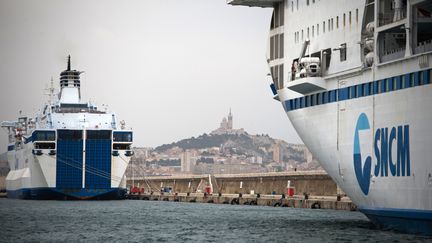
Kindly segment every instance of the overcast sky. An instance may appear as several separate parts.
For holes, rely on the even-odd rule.
[[[48,0],[33,1],[13,0],[0,0],[0,68],[1,80],[0,99],[1,105],[0,120],[15,120],[22,109],[24,115],[33,116],[47,98],[43,93],[52,76],[58,88],[59,73],[66,68],[67,55],[72,54],[72,68],[85,71],[81,76],[83,99],[92,101],[100,105],[106,104],[135,131],[135,146],[155,146],[206,133],[218,127],[221,120],[232,108],[235,128],[243,128],[251,134],[265,134],[291,142],[301,143],[279,103],[273,100],[267,75],[268,71],[265,55],[271,13],[270,9],[229,6],[225,0],[106,1],[70,1]],[[0,151],[6,151],[7,139],[6,133],[3,129],[0,133]]]

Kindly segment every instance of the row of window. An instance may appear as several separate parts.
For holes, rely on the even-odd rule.
[[[83,130],[57,130],[58,140],[83,140]],[[86,135],[86,140],[111,140],[111,130],[87,130]],[[56,136],[55,131],[35,131],[32,135],[32,141],[56,141]],[[113,138],[114,142],[132,142],[133,137],[131,132],[113,132]],[[283,73],[283,68],[282,71]]]
[[[432,76],[432,70],[426,70],[417,72],[380,80],[370,82],[328,91],[302,97],[285,101],[284,106],[286,111],[294,110],[329,103],[373,95],[389,92],[412,87],[428,84],[432,82],[431,78]]]
[[[306,5],[308,5],[311,3],[309,2],[315,3],[316,0],[313,0],[309,1],[311,0],[306,0]],[[294,1],[291,1],[291,10],[293,13],[294,9]],[[299,0],[296,0],[296,8],[298,11],[299,1]]]
[[[320,33],[320,24],[316,24],[316,28],[315,25],[308,27],[304,30],[294,32],[294,42],[297,43],[304,40],[304,38],[310,39],[308,38],[315,37],[315,33],[318,36]],[[327,31],[329,32],[334,30],[334,18],[331,18],[327,20]],[[342,16],[342,24],[344,28],[346,25],[346,19],[347,17],[345,13]],[[349,11],[348,16],[348,22],[350,26],[352,22],[352,13],[353,12]],[[321,26],[322,28],[322,32],[325,33],[326,31],[326,21],[323,21]],[[356,10],[356,23],[358,23],[359,17],[359,13],[357,8]],[[339,28],[339,16],[336,16],[336,28]],[[306,37],[305,36],[305,31],[306,33]]]
[[[284,35],[283,33],[281,34],[277,34],[271,37],[270,38],[270,60],[272,60],[285,57],[284,56]]]

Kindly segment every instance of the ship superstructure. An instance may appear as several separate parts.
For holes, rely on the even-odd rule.
[[[410,232],[432,233],[432,135],[430,106],[432,102],[432,76],[430,60],[432,56],[432,1],[418,0],[228,0],[228,4],[273,8],[267,51],[267,58],[272,80],[271,86],[275,99],[280,102],[300,137],[329,174],[358,206],[360,210],[378,225]]]
[[[132,131],[126,128],[124,120],[119,122],[116,115],[105,110],[100,110],[95,104],[81,101],[81,90],[80,71],[71,70],[70,55],[69,57],[67,69],[60,74],[60,90],[57,95],[51,82],[50,99],[35,117],[20,116],[17,121],[6,121],[1,123],[2,127],[7,129],[9,134],[8,159],[10,171],[5,180],[8,198],[33,199],[122,199],[126,193],[126,182],[125,171],[133,152],[131,148],[133,137]]]

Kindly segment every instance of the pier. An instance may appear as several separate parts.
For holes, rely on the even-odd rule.
[[[356,205],[339,189],[334,181],[323,171],[298,171],[293,172],[261,173],[226,175],[196,175],[141,177],[129,178],[127,187],[131,189],[127,199],[142,200],[207,203],[245,205],[274,206],[304,208],[316,208],[327,209],[348,210],[352,211],[357,209]]]

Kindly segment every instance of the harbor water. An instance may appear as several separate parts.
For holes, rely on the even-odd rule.
[[[64,241],[117,242],[121,241],[136,242],[291,242],[394,242],[430,242],[432,238],[424,236],[406,234],[378,229],[368,221],[366,217],[358,212],[314,209],[305,209],[215,204],[125,200],[121,201],[35,201],[0,199],[0,242],[52,242]]]

